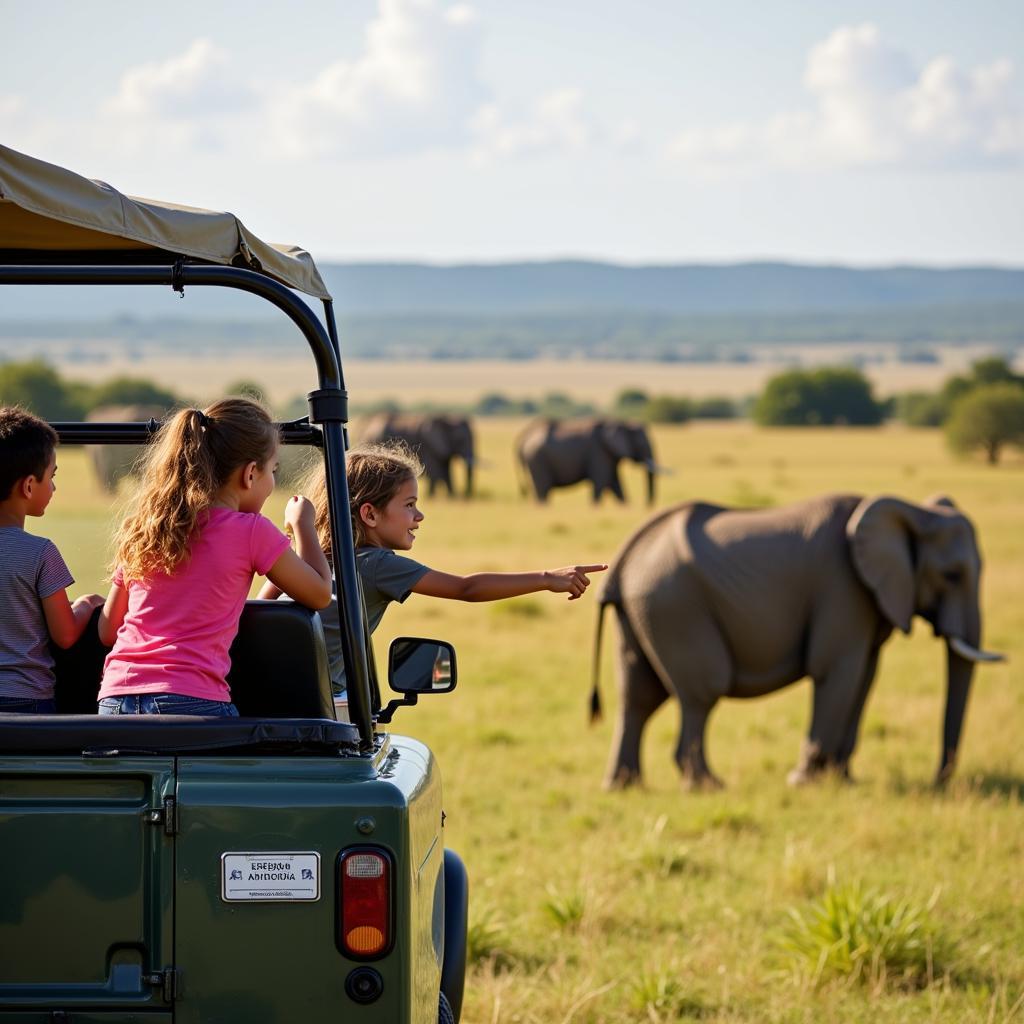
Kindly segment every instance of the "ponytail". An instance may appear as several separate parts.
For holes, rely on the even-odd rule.
[[[253,461],[262,467],[272,455],[278,441],[278,431],[266,409],[250,399],[230,398],[218,401],[204,410],[189,408],[178,411],[162,427],[145,455],[142,481],[115,536],[114,568],[120,567],[126,581],[158,573],[170,574],[188,558],[193,535],[203,524],[215,496],[237,468]]]

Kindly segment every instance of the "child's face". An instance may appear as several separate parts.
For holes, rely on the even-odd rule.
[[[33,476],[28,479],[31,484],[31,492],[26,510],[28,516],[39,517],[43,516],[56,490],[54,476],[57,470],[56,453],[54,452],[51,456],[49,463],[41,478]]]
[[[410,550],[415,540],[415,532],[424,517],[417,506],[418,496],[418,482],[415,478],[405,482],[382,509],[364,504],[363,509],[368,510],[369,515],[363,514],[365,531],[371,543],[394,550]]]
[[[253,466],[251,482],[239,502],[239,510],[244,512],[259,513],[275,487],[275,475],[279,467],[279,445],[276,444],[270,456],[262,466]]]

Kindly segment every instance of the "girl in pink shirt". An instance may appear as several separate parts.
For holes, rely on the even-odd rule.
[[[265,576],[296,601],[320,609],[331,599],[331,573],[316,536],[313,505],[304,497],[293,496],[286,507],[285,522],[297,541],[293,551],[286,535],[259,513],[274,487],[280,434],[265,409],[245,398],[222,399],[204,410],[181,409],[162,428],[148,455],[144,476],[128,514],[117,532],[112,585],[99,621],[100,641],[113,647],[106,660],[99,698],[99,713],[237,715],[225,678],[230,667],[229,651],[255,573]]]

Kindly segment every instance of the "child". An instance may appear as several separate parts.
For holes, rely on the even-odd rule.
[[[568,594],[571,601],[582,596],[590,582],[587,574],[608,568],[606,564],[578,565],[536,572],[503,573],[489,572],[462,576],[438,571],[394,552],[411,550],[416,532],[424,517],[417,507],[418,481],[423,466],[402,444],[362,446],[347,453],[347,475],[357,567],[362,585],[368,628],[373,633],[391,601],[404,602],[410,593],[472,602],[497,600],[543,591]],[[336,702],[343,702],[345,685],[336,597],[322,617]],[[321,467],[316,467],[304,482],[316,511],[316,532],[327,557],[332,557],[325,477]],[[281,591],[272,583],[264,585],[259,597],[276,598]]]
[[[279,445],[278,430],[262,406],[241,397],[218,400],[206,410],[184,409],[163,426],[155,440],[132,509],[117,532],[112,585],[99,621],[100,641],[114,646],[106,659],[99,703],[100,714],[179,714],[237,716],[225,678],[230,666],[229,649],[255,572],[269,577],[279,589],[310,608],[325,608],[331,597],[331,570],[317,542],[312,505],[305,497],[291,497],[284,518],[297,540],[294,552],[287,536],[259,513],[274,487]]]
[[[17,407],[2,407],[0,415],[0,610],[0,713],[55,713],[53,660],[48,641],[64,649],[73,645],[84,631],[95,608],[102,604],[102,597],[93,593],[70,603],[65,589],[75,582],[53,541],[24,532],[25,517],[42,517],[55,491],[57,433],[44,421]]]

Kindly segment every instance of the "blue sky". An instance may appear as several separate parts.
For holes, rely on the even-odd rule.
[[[578,256],[633,262],[717,261],[764,258],[861,264],[1024,263],[1024,4],[991,2],[677,2],[375,0],[145,4],[0,1],[0,141],[138,194],[232,210],[269,240],[299,242],[321,258],[457,261]]]

